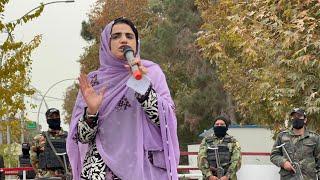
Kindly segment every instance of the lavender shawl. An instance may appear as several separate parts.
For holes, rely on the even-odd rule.
[[[104,87],[108,87],[99,111],[98,130],[95,139],[98,151],[104,161],[111,170],[120,178],[124,180],[153,180],[178,179],[177,170],[180,155],[177,134],[177,123],[174,110],[174,104],[171,98],[164,74],[158,65],[150,61],[142,60],[143,65],[149,69],[146,75],[151,81],[153,89],[157,92],[159,120],[160,118],[160,128],[153,124],[147,117],[141,106],[134,97],[134,92],[125,85],[130,76],[129,71],[122,66],[127,62],[117,59],[111,52],[109,46],[110,34],[112,26],[114,22],[110,22],[105,28],[101,35],[101,43],[99,55],[100,63],[100,68],[96,71],[89,73],[88,77],[95,90],[99,90]],[[88,149],[88,145],[78,142],[77,125],[80,118],[84,112],[85,103],[79,91],[73,112],[67,142],[67,151],[72,168],[73,178],[79,180],[85,155]],[[129,105],[126,110],[116,110],[117,103],[124,97],[128,97]],[[153,163],[151,164],[148,158],[150,151],[153,157]],[[139,57],[139,49],[137,55]]]

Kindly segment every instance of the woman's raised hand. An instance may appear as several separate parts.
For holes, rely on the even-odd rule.
[[[88,79],[86,74],[81,74],[79,78],[78,77],[80,89],[83,97],[87,105],[87,113],[90,114],[96,114],[99,109],[103,99],[103,96],[106,90],[106,87],[103,88],[97,92],[94,90]]]

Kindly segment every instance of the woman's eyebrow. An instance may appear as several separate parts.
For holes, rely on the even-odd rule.
[[[135,34],[131,32],[124,32],[121,31],[112,33],[110,34]]]

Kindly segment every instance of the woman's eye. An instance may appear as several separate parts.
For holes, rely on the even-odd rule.
[[[126,37],[129,39],[134,39],[134,35],[130,34],[126,34]]]
[[[111,39],[117,39],[121,36],[118,34],[112,34],[111,37]]]

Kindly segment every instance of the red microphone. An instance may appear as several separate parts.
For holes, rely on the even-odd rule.
[[[124,56],[131,68],[131,70],[135,79],[138,80],[140,80],[142,78],[142,74],[137,65],[138,64],[134,64],[134,52],[130,46],[126,45],[123,48],[123,50]]]

